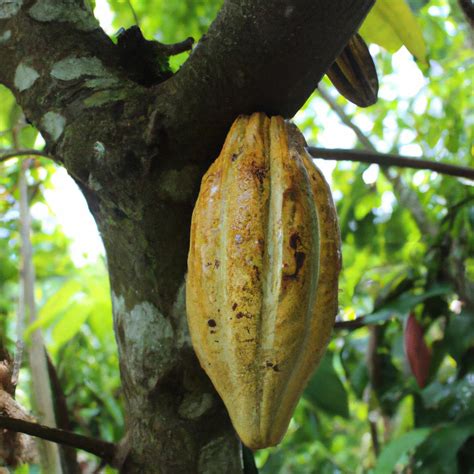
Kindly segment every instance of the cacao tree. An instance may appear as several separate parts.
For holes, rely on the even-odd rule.
[[[81,0],[16,0],[0,2],[0,80],[13,94],[28,123],[33,124],[45,140],[44,155],[66,169],[84,194],[105,246],[125,408],[126,423],[122,442],[104,458],[123,472],[179,473],[250,472],[252,462],[235,434],[223,405],[195,357],[187,329],[184,287],[191,215],[203,174],[217,156],[231,123],[239,115],[258,111],[290,118],[301,108],[365,18],[375,1],[227,1],[215,5],[209,1],[207,16],[216,13],[215,19],[179,69],[169,66],[173,55],[191,49],[185,30],[179,43],[166,45],[145,40],[137,29],[130,29],[112,38],[100,28],[89,3]],[[369,365],[373,388],[381,398],[389,392],[378,372],[392,369],[390,362],[374,355],[387,342],[389,330],[383,324],[369,336],[375,351]],[[395,281],[380,299],[366,323],[385,323],[389,317],[388,304],[397,302],[400,280]],[[435,225],[411,199],[413,216],[422,231],[435,238]],[[464,302],[473,302],[462,278],[456,291]],[[343,232],[350,225],[349,208],[341,214]],[[356,343],[347,345],[347,366],[356,350]],[[409,195],[398,180],[397,197]],[[356,199],[358,190],[355,185],[349,199]],[[443,289],[431,297],[447,295]],[[383,416],[391,412],[388,401]],[[422,444],[424,431],[417,440]]]

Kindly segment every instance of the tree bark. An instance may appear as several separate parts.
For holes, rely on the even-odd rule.
[[[226,0],[218,16],[179,72],[165,82],[146,88],[132,81],[129,73],[121,66],[119,52],[80,0],[14,0],[0,3],[0,81],[12,90],[28,118],[41,132],[47,141],[47,152],[63,164],[82,190],[104,240],[111,283],[115,332],[118,345],[122,381],[127,405],[126,410],[128,448],[122,471],[129,473],[242,473],[241,447],[223,405],[197,361],[187,331],[184,290],[190,219],[202,174],[217,155],[232,121],[241,113],[259,111],[291,117],[315,89],[319,81],[364,18],[375,0]]]

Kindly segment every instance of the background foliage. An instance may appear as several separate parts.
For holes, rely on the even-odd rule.
[[[470,182],[425,171],[382,171],[376,165],[319,162],[328,176],[337,204],[343,241],[343,267],[340,298],[340,321],[362,316],[375,326],[335,332],[325,358],[306,389],[282,445],[255,453],[256,463],[261,473],[468,473],[474,470],[474,314],[460,292],[460,283],[474,280],[474,190]],[[360,31],[369,43],[377,66],[381,85],[379,102],[365,111],[345,102],[325,80],[324,85],[352,121],[379,151],[413,155],[454,164],[472,166],[474,106],[472,93],[474,69],[472,33],[455,0],[380,0]],[[65,395],[73,431],[117,442],[123,433],[122,402],[105,259],[77,266],[70,257],[70,238],[66,237],[48,207],[45,191],[49,189],[56,166],[38,157],[28,172],[33,222],[34,261],[37,274],[36,296],[40,314],[36,325],[42,328]],[[222,1],[109,0],[112,18],[109,33],[138,22],[146,37],[174,43],[190,36],[200,39],[218,10]],[[21,256],[18,229],[18,184],[19,160],[13,159],[0,163],[0,343],[14,353],[14,330]],[[362,147],[355,136],[316,92],[295,118],[311,145]],[[12,149],[12,129],[16,130],[21,148],[41,148],[42,142],[36,131],[25,122],[9,91],[0,87],[0,149]],[[431,353],[427,383],[421,389],[406,358],[406,322],[409,314],[415,315]],[[425,218],[434,230],[431,235],[423,232],[394,184],[401,181],[406,194],[408,189],[421,204]],[[16,398],[29,406],[28,368],[23,368]],[[187,58],[185,54],[173,59],[174,70]],[[84,467],[96,461],[82,455]],[[95,11],[104,10],[105,0],[99,0]],[[33,327],[26,330],[26,342]]]

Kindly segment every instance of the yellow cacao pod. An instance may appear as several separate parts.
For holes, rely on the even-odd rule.
[[[222,152],[203,177],[192,220],[186,291],[188,322],[193,345],[200,362],[225,404],[233,424],[243,443],[253,450],[276,445],[285,433],[296,404],[305,386],[326,348],[337,310],[338,276],[340,268],[340,237],[336,214],[329,187],[305,150],[304,138],[295,126],[278,117],[269,118],[260,112],[249,117],[241,116],[236,119],[226,139]]]

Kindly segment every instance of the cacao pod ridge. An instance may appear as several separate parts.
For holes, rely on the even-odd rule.
[[[326,348],[337,310],[338,275],[340,268],[340,239],[336,213],[328,185],[306,151],[304,139],[296,127],[278,117],[267,118],[262,112],[238,117],[229,132],[221,153],[203,178],[192,220],[186,294],[188,320],[193,346],[200,362],[226,405],[233,424],[243,443],[253,450],[275,445],[282,439],[303,389]]]

